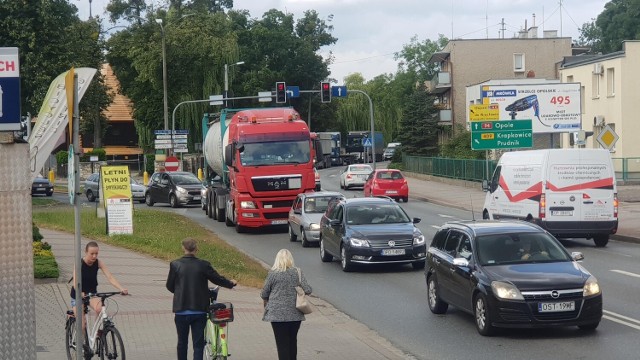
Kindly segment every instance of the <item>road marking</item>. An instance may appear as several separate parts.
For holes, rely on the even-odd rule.
[[[438,216],[445,218],[452,218],[457,219],[457,217],[449,215],[443,214],[438,214]]]
[[[441,230],[441,227],[436,225],[431,225],[431,227],[432,227],[439,230],[440,228]]]
[[[632,318],[621,315],[611,311],[603,310],[604,316],[603,314],[603,318],[628,326],[635,329],[640,330],[640,321]],[[612,316],[616,316],[622,319],[619,319]],[[634,324],[632,323],[637,323],[638,325]],[[620,320],[623,319],[625,320]]]
[[[610,271],[625,275],[635,277],[640,278],[640,274],[633,273],[621,270],[612,269]]]

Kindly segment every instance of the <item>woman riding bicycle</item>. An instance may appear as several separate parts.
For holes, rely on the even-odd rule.
[[[94,241],[90,241],[85,248],[85,254],[82,259],[81,266],[82,285],[83,295],[90,293],[96,293],[98,284],[97,277],[99,268],[101,270],[108,281],[124,295],[128,295],[128,290],[122,287],[120,283],[115,278],[108,269],[104,261],[98,259],[99,248],[97,243]],[[102,309],[102,306],[100,298],[90,298],[90,306],[98,315]],[[71,305],[73,308],[75,314],[76,311],[76,302],[75,304],[76,294],[75,287],[72,287],[70,294],[71,298]],[[74,269],[73,282],[74,286],[76,282],[76,274]]]

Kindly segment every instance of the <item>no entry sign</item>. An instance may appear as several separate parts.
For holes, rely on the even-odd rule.
[[[168,171],[178,171],[179,167],[179,162],[178,158],[173,156],[170,156],[166,158],[165,163],[165,169]]]

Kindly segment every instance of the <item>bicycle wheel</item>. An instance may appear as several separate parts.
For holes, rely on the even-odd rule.
[[[101,337],[101,347],[100,356],[101,360],[108,359],[110,360],[119,359],[125,360],[126,359],[124,346],[122,338],[119,332],[114,326],[105,328]]]
[[[209,360],[214,360],[216,355],[215,350],[215,343],[211,340],[216,338],[214,338],[212,333],[214,328],[213,324],[208,320],[205,329],[205,340],[204,355],[204,359]]]
[[[66,322],[65,327],[66,336],[65,337],[65,346],[68,360],[78,360],[78,354],[76,344],[76,332],[75,317],[69,317]]]

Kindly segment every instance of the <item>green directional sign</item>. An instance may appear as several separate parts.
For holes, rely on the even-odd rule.
[[[525,148],[533,148],[532,131],[532,119],[526,120],[510,120],[488,121],[473,121],[471,124],[471,149],[476,150],[504,149]]]

